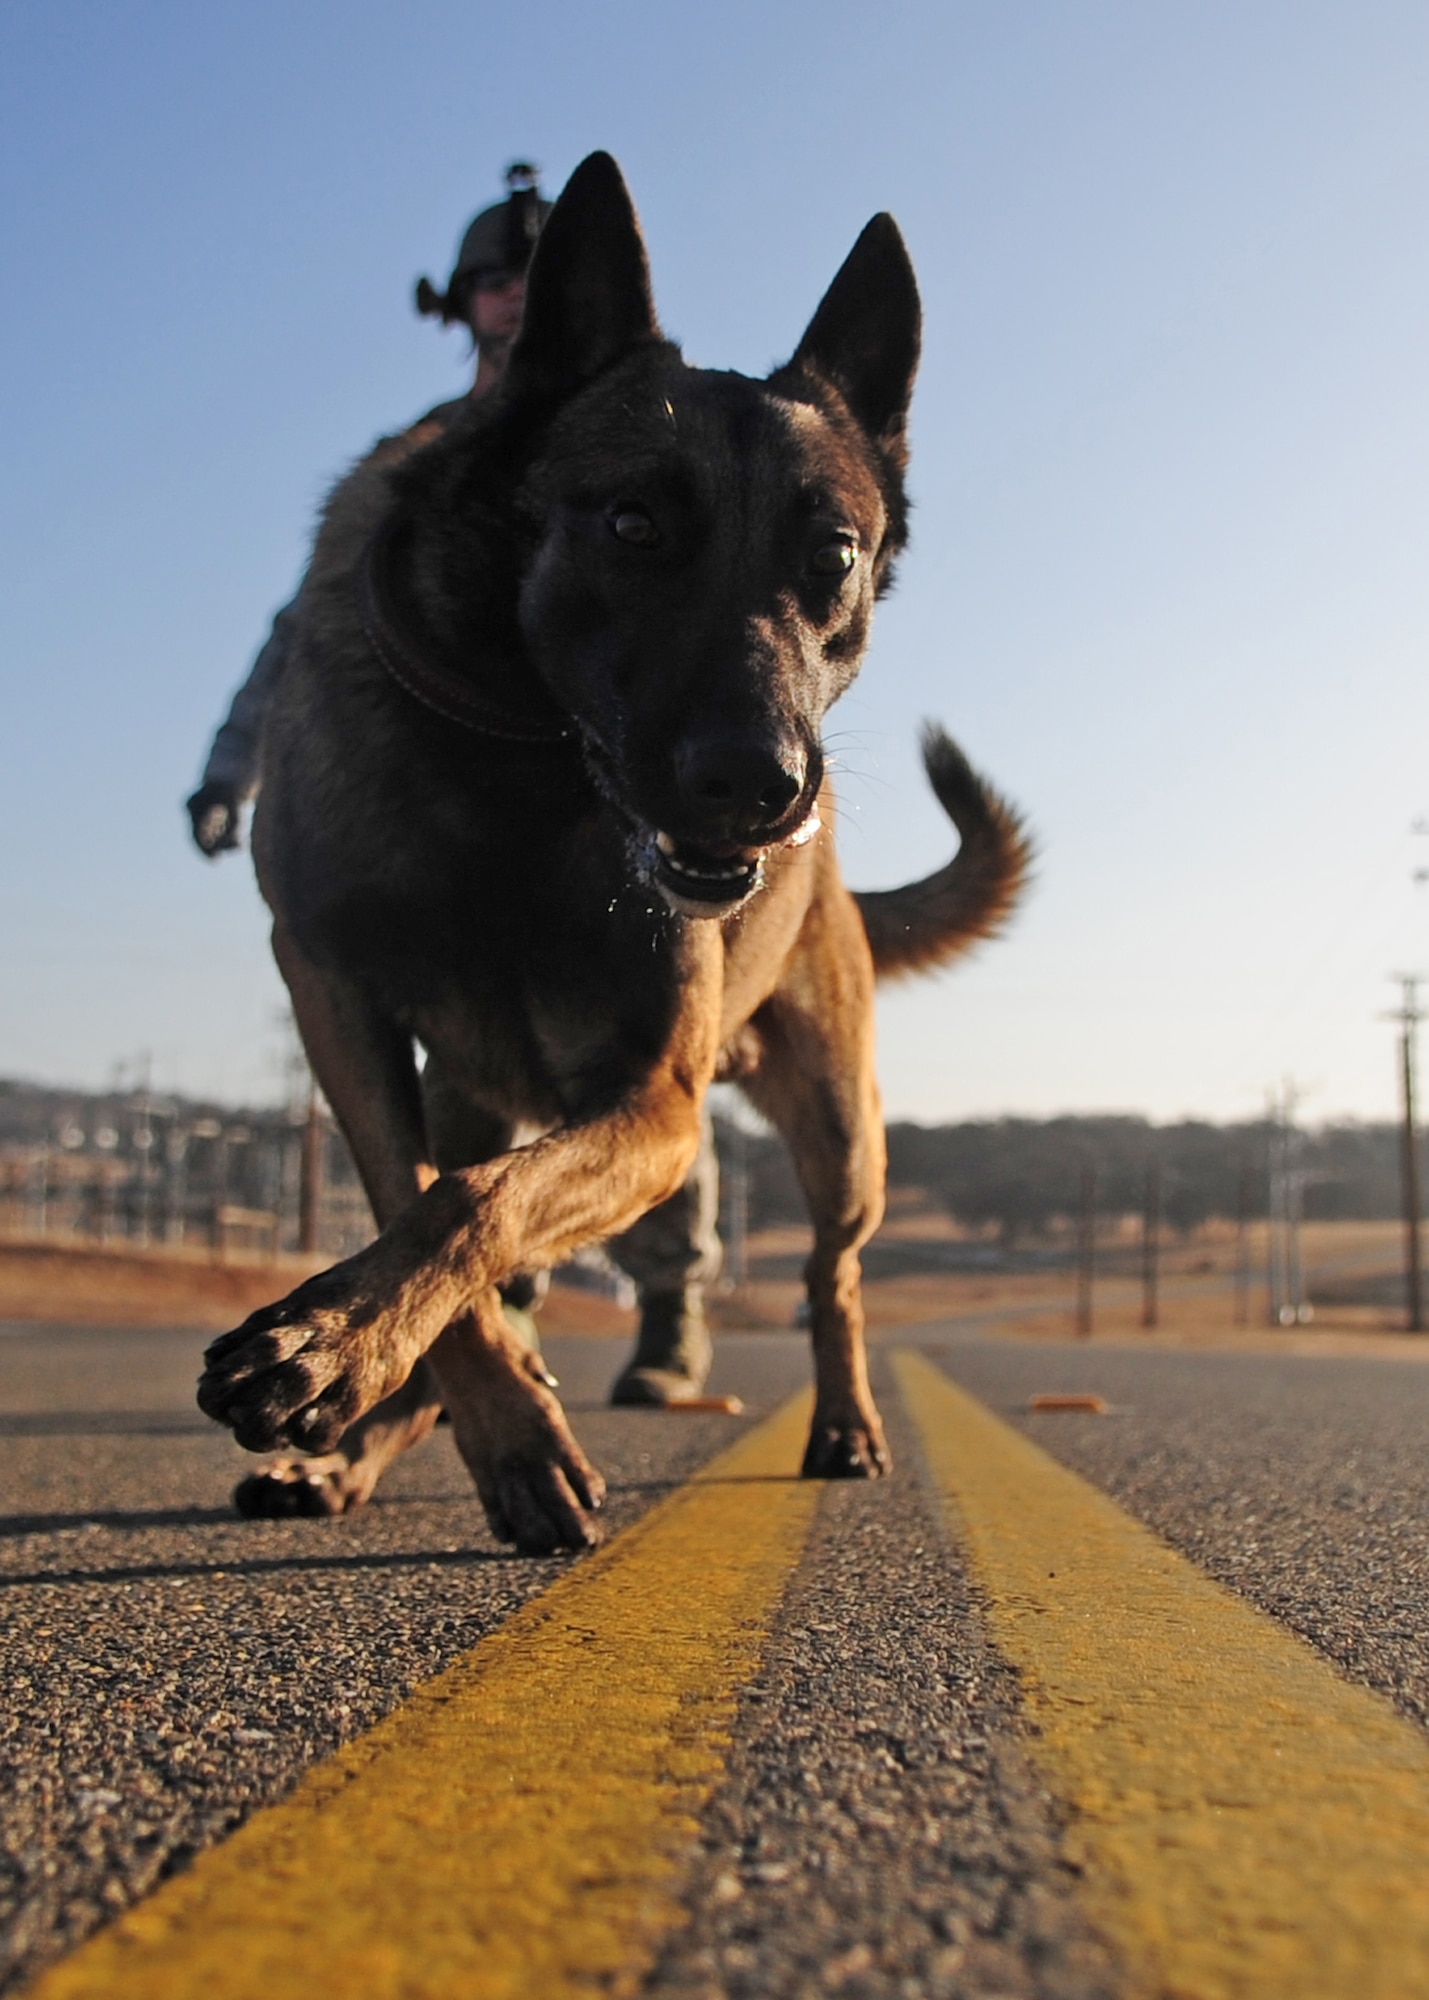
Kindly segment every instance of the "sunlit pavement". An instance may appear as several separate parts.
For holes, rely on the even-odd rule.
[[[550,1343],[577,1432],[611,1479],[613,1546],[597,1563],[521,1562],[494,1548],[445,1432],[395,1470],[376,1505],[342,1522],[238,1522],[226,1499],[245,1457],[191,1407],[200,1335],[12,1328],[0,1342],[6,1771],[3,1852],[6,1976],[18,1985],[58,1958],[45,1993],[192,1992],[195,1941],[226,1922],[259,1956],[226,1953],[227,1988],[205,1967],[205,1991],[296,1993],[331,1975],[345,1892],[368,1926],[346,1990],[417,1993],[468,1993],[579,1991],[590,1979],[662,1994],[1083,1994],[1145,1991],[1147,1953],[1179,1949],[1164,1886],[1127,1879],[1117,1834],[1038,1701],[1056,1675],[1002,1610],[1029,1590],[997,1566],[1019,1537],[1019,1431],[1165,1538],[1127,1544],[1182,1555],[1187,1590],[1211,1575],[1270,1617],[1252,1624],[1256,1701],[1276,1704],[1274,1641],[1338,1690],[1346,1677],[1384,1696],[1338,1721],[1349,1780],[1400,1802],[1378,1869],[1416,1868],[1419,1732],[1429,1708],[1429,1476],[1423,1455],[1429,1374],[1394,1362],[1005,1345],[952,1325],[899,1336],[934,1362],[932,1376],[880,1349],[880,1392],[900,1464],[889,1483],[810,1489],[793,1480],[808,1363],[800,1336],[729,1336],[712,1387],[745,1395],[746,1419],[605,1411],[600,1402],[621,1354],[613,1342]],[[1236,1923],[1209,1923],[1229,1941],[1224,1991],[1428,1991],[1404,1937],[1394,1937],[1395,1984],[1375,1969],[1376,1906],[1351,1884],[1342,1955],[1295,1968],[1308,1917],[1283,1912],[1274,1978],[1239,1958]],[[1011,1467],[1011,1501],[989,1526],[947,1483],[972,1452],[936,1385],[953,1380],[998,1417],[983,1442]],[[294,1813],[359,1870],[333,1907],[289,1906]],[[1068,1498],[1035,1510],[1074,1572],[1097,1537]],[[1103,1396],[1106,1416],[1030,1415],[1033,1393],[1071,1389]],[[613,1691],[568,1728],[598,1656]],[[687,1482],[731,1446],[757,1455],[730,1476]],[[1114,1567],[1096,1586],[1110,1605],[1136,1598]],[[457,1838],[467,1865],[444,1881],[434,1859]],[[1152,1649],[1141,1681],[1151,1699],[1169,1682]],[[431,1746],[433,1714],[466,1719]],[[1124,1688],[1107,1697],[1113,1719],[1138,1706]],[[1185,1923],[1206,1930],[1193,1881]]]

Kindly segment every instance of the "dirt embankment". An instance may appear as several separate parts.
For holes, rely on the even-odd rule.
[[[1231,1229],[1213,1227],[1165,1246],[1158,1270],[1158,1325],[1145,1329],[1136,1234],[1125,1229],[1098,1246],[1093,1338],[1166,1344],[1262,1345],[1311,1351],[1388,1339],[1392,1346],[1429,1354],[1429,1340],[1402,1339],[1401,1232],[1387,1224],[1319,1224],[1305,1229],[1304,1251],[1314,1318],[1308,1326],[1269,1327],[1263,1230],[1241,1245]],[[216,1262],[208,1251],[0,1240],[0,1320],[54,1323],[183,1325],[222,1331],[288,1291],[327,1260],[293,1257]],[[867,1253],[864,1295],[869,1326],[876,1334],[947,1318],[979,1319],[1016,1339],[1064,1336],[1075,1331],[1075,1275],[1067,1258],[1053,1254],[1034,1268],[996,1268],[994,1251],[960,1237],[944,1218],[911,1211],[892,1215]],[[747,1282],[709,1295],[709,1315],[718,1331],[792,1326],[803,1296],[801,1270],[811,1239],[806,1227],[758,1231],[749,1239]],[[553,1284],[540,1321],[552,1333],[631,1335],[636,1316],[605,1295]]]
[[[318,1260],[284,1256],[276,1262],[217,1262],[202,1253],[81,1244],[56,1246],[46,1243],[0,1242],[0,1320],[126,1325],[189,1325],[219,1329],[236,1324],[252,1311],[291,1288],[320,1266]]]
[[[0,1241],[0,1321],[105,1325],[181,1325],[221,1331],[238,1324],[251,1312],[280,1297],[332,1260],[285,1255],[274,1260],[217,1262],[207,1252]],[[635,1316],[605,1297],[557,1285],[542,1311],[542,1324],[553,1332],[621,1333],[633,1328]]]

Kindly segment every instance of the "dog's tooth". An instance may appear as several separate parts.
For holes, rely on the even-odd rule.
[[[655,837],[657,847],[661,853],[667,856],[673,855],[676,844],[673,838],[662,831],[657,831]]]

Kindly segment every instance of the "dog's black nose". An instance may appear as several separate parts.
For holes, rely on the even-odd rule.
[[[685,744],[676,755],[677,777],[687,806],[697,818],[729,838],[754,835],[776,824],[798,797],[804,785],[807,767],[803,752],[765,737],[731,729],[708,733]]]

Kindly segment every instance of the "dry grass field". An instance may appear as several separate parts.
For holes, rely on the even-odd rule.
[[[1175,1345],[1261,1347],[1298,1352],[1380,1349],[1429,1354],[1429,1342],[1404,1333],[1402,1228],[1394,1222],[1306,1224],[1300,1247],[1314,1319],[1289,1329],[1269,1324],[1266,1226],[1254,1223],[1241,1242],[1233,1225],[1212,1222],[1184,1241],[1167,1233],[1158,1258],[1156,1325],[1145,1327],[1139,1225],[1132,1219],[1101,1231],[1096,1249],[1091,1340]],[[968,1238],[949,1219],[912,1198],[891,1204],[889,1218],[866,1252],[865,1303],[872,1337],[942,1318],[986,1319],[990,1329],[1011,1338],[1063,1338],[1076,1333],[1076,1280],[1071,1242],[1038,1245],[1001,1265],[995,1246]],[[762,1231],[749,1242],[750,1282],[715,1299],[714,1318],[723,1327],[790,1325],[802,1296],[798,1273],[810,1239],[803,1228]]]
[[[0,1241],[0,1319],[12,1321],[128,1325],[190,1325],[220,1330],[234,1324],[318,1267],[317,1261],[301,1259],[214,1261],[207,1251],[172,1248],[140,1250],[121,1245],[59,1244],[53,1241]]]
[[[1268,1325],[1265,1226],[1255,1225],[1242,1245],[1228,1225],[1209,1225],[1185,1241],[1168,1237],[1159,1260],[1157,1325],[1144,1327],[1138,1230],[1109,1224],[1097,1246],[1092,1340],[1274,1347],[1285,1352],[1367,1348],[1429,1352],[1429,1343],[1403,1334],[1402,1233],[1395,1223],[1306,1225],[1303,1254],[1314,1320],[1286,1330]],[[290,1257],[216,1262],[208,1251],[0,1240],[0,1322],[191,1325],[221,1331],[296,1284],[321,1261]],[[911,1198],[898,1201],[867,1253],[865,1294],[870,1330],[875,1338],[943,1318],[978,1319],[1012,1339],[1064,1337],[1075,1331],[1075,1282],[1070,1243],[1038,1244],[1004,1259],[996,1246],[962,1235],[948,1219]],[[746,1283],[714,1293],[710,1312],[718,1330],[786,1328],[796,1323],[808,1230],[789,1227],[758,1232],[748,1242]],[[602,1295],[555,1284],[540,1317],[550,1332],[612,1335],[633,1331],[634,1315]]]
[[[153,1249],[0,1241],[0,1322],[107,1325],[181,1325],[221,1331],[238,1324],[247,1314],[279,1297],[330,1260],[292,1256],[217,1262],[207,1250]],[[617,1333],[633,1328],[636,1317],[605,1297],[556,1285],[542,1311],[542,1323],[554,1332]]]

